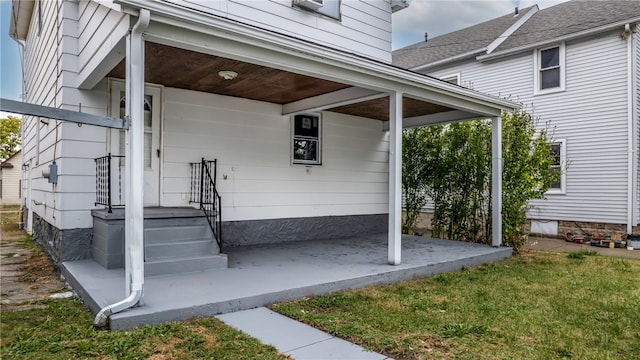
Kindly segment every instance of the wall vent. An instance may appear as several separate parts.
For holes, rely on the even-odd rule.
[[[323,0],[294,0],[294,5],[307,9],[315,11],[323,6]]]

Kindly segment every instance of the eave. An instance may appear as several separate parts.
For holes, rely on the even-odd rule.
[[[28,33],[35,4],[35,0],[12,0],[11,20],[9,26],[9,33],[10,37],[16,40],[26,40]]]

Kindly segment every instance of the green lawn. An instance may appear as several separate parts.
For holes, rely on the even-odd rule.
[[[637,359],[640,352],[640,261],[596,256],[590,252],[574,254],[530,253],[520,257],[425,279],[322,296],[273,306],[274,310],[370,349],[398,359],[558,359],[562,358],[585,359]]]
[[[149,326],[129,331],[99,331],[92,328],[92,318],[77,298],[44,300],[37,305],[45,305],[41,308],[19,311],[2,311],[1,327],[1,335],[0,359],[7,359],[156,359],[286,359],[272,347],[261,344],[258,340],[249,337],[225,325],[215,318],[197,319],[186,322],[175,322],[163,325]]]

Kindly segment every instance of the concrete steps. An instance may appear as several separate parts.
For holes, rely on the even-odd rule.
[[[148,217],[145,213],[145,275],[152,276],[188,272],[227,268],[227,259],[226,255],[221,254],[210,227],[202,211],[193,209],[187,209],[181,210],[172,208],[164,212],[160,209],[153,211]]]
[[[184,208],[145,208],[144,217],[145,276],[153,276],[219,269],[227,269],[227,256],[221,253],[206,218],[201,210],[186,207]],[[94,233],[96,230],[96,218],[117,230],[116,234],[123,234],[124,214],[115,211],[111,214],[99,214],[94,210]],[[104,266],[108,268],[123,267],[124,261],[120,260],[115,266]],[[114,241],[124,244],[124,240],[121,235],[116,237]],[[124,255],[124,248],[122,248],[120,257]],[[105,238],[115,238],[112,236],[101,236]],[[101,254],[98,250],[94,253]]]

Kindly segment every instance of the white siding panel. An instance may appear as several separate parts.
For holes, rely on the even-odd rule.
[[[308,166],[290,165],[291,135],[290,119],[280,115],[280,106],[260,102],[167,88],[165,92],[164,146],[163,205],[186,205],[189,188],[189,162],[197,162],[202,157],[218,160],[217,184],[222,197],[224,221],[296,217],[385,213],[387,204],[388,178],[388,139],[382,131],[380,122],[330,113],[323,113],[323,166]]]
[[[507,97],[520,102],[540,120],[539,126],[549,120],[555,139],[566,139],[566,154],[569,164],[566,175],[566,194],[548,194],[546,200],[533,202],[529,217],[543,219],[625,223],[626,205],[626,142],[627,134],[626,119],[627,115],[626,78],[626,48],[616,31],[596,38],[566,44],[566,90],[562,92],[533,96],[533,51],[514,57],[483,63],[469,61],[428,73],[436,77],[461,72],[461,84],[483,92]]]
[[[360,54],[387,62],[391,61],[391,13],[389,3],[378,1],[374,4],[363,1],[341,1],[341,21],[291,6],[291,1],[275,0],[248,1],[226,0],[218,1],[170,0],[170,2],[190,8],[239,21],[299,38]]]
[[[633,46],[634,51],[633,54],[634,69],[633,88],[634,92],[633,95],[635,100],[633,113],[635,124],[636,136],[634,140],[636,142],[634,147],[635,151],[635,158],[634,164],[636,168],[635,182],[636,190],[636,205],[635,203],[636,224],[640,223],[640,142],[640,26],[636,24],[633,39],[634,39]]]

